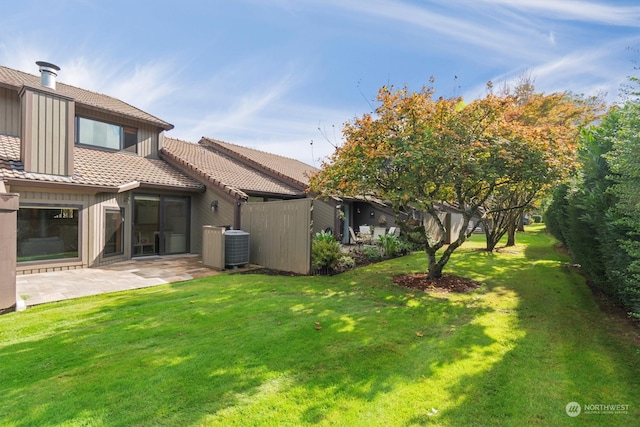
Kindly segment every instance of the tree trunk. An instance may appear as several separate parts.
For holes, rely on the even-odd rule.
[[[426,252],[428,260],[428,277],[433,279],[437,279],[442,277],[442,271],[444,264],[437,262],[436,251],[434,251],[427,249]]]
[[[516,244],[516,232],[517,228],[515,223],[512,222],[509,226],[508,229],[508,233],[507,231],[508,236],[506,246],[508,247],[517,245]]]
[[[517,231],[522,232],[524,232],[524,213],[521,211],[520,210],[518,217],[517,224],[518,222],[518,227]]]

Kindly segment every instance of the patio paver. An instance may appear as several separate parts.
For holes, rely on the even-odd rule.
[[[27,306],[93,295],[141,288],[182,281],[219,274],[219,271],[203,266],[199,255],[175,255],[171,256],[138,258],[97,268],[90,268],[23,275],[17,275],[16,280],[18,298],[23,298]]]

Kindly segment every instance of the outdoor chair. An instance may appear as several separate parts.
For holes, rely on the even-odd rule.
[[[356,234],[351,226],[349,226],[350,242],[352,244],[356,244],[360,245],[364,243],[363,242],[361,238],[357,236],[356,235]]]
[[[363,243],[368,243],[369,245],[372,241],[372,238],[371,227],[367,225],[363,225],[359,227],[359,237],[362,239]]]

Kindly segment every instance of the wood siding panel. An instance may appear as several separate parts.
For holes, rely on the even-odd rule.
[[[126,260],[131,258],[131,245],[132,213],[130,207],[130,196],[126,193],[116,194],[104,193],[100,193],[94,196],[94,200],[89,209],[89,216],[90,220],[89,229],[90,237],[89,242],[90,246],[89,255],[89,266],[92,267],[111,264],[117,262]],[[118,209],[124,208],[124,217],[125,221],[123,224],[124,230],[123,253],[119,255],[108,256],[104,256],[105,238],[105,214],[107,208]]]
[[[25,169],[30,172],[67,176],[72,174],[71,166],[73,141],[71,140],[72,130],[68,129],[69,125],[69,114],[73,101],[48,94],[27,91],[24,95],[25,131],[22,139],[23,146],[22,153]]]
[[[329,228],[335,231],[336,225],[336,213],[335,202],[331,201],[315,200],[313,204],[313,227],[312,229],[314,234],[325,230]]]
[[[190,252],[202,254],[203,248],[202,227],[208,225],[224,227],[234,227],[235,201],[216,192],[212,187],[208,187],[206,192],[192,197],[191,247]],[[211,211],[211,202],[218,199],[218,209],[215,213]]]
[[[299,199],[286,201],[255,203],[248,203],[242,207],[242,230],[250,232],[250,262],[261,265],[267,268],[303,274],[309,274],[311,269],[311,237],[312,199]]]
[[[0,87],[0,134],[12,136],[20,136],[20,99],[16,91],[6,88]]]

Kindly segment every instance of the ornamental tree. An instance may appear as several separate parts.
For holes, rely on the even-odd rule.
[[[525,210],[532,202],[568,176],[576,164],[576,143],[579,139],[580,129],[594,120],[604,108],[604,104],[596,97],[585,98],[566,93],[546,95],[535,93],[533,83],[525,77],[513,92],[517,114],[511,115],[509,126],[517,130],[513,137],[518,134],[527,136],[530,149],[525,166],[531,169],[522,178],[500,188],[489,198],[483,207],[484,213],[482,220],[487,240],[487,250],[492,251],[503,236],[508,233],[507,247],[515,245],[515,234]],[[510,96],[508,88],[503,95]]]
[[[406,86],[397,90],[393,86],[380,88],[377,98],[379,105],[373,114],[365,114],[344,125],[343,132],[345,141],[323,165],[321,170],[310,179],[310,190],[323,195],[346,196],[371,196],[387,201],[396,213],[396,221],[403,233],[421,244],[427,256],[429,277],[439,278],[452,253],[465,242],[471,232],[470,221],[483,215],[482,207],[497,190],[542,176],[561,176],[559,169],[570,167],[575,161],[575,144],[567,130],[554,125],[535,126],[537,117],[520,103],[516,94],[489,95],[466,104],[461,98],[435,98],[433,89],[424,86],[420,92],[411,92]],[[461,231],[453,242],[445,247],[445,227],[438,215],[439,207],[444,204],[455,206],[463,216]],[[407,212],[419,211],[430,217],[440,231],[438,239],[429,234],[424,224],[411,222]]]

